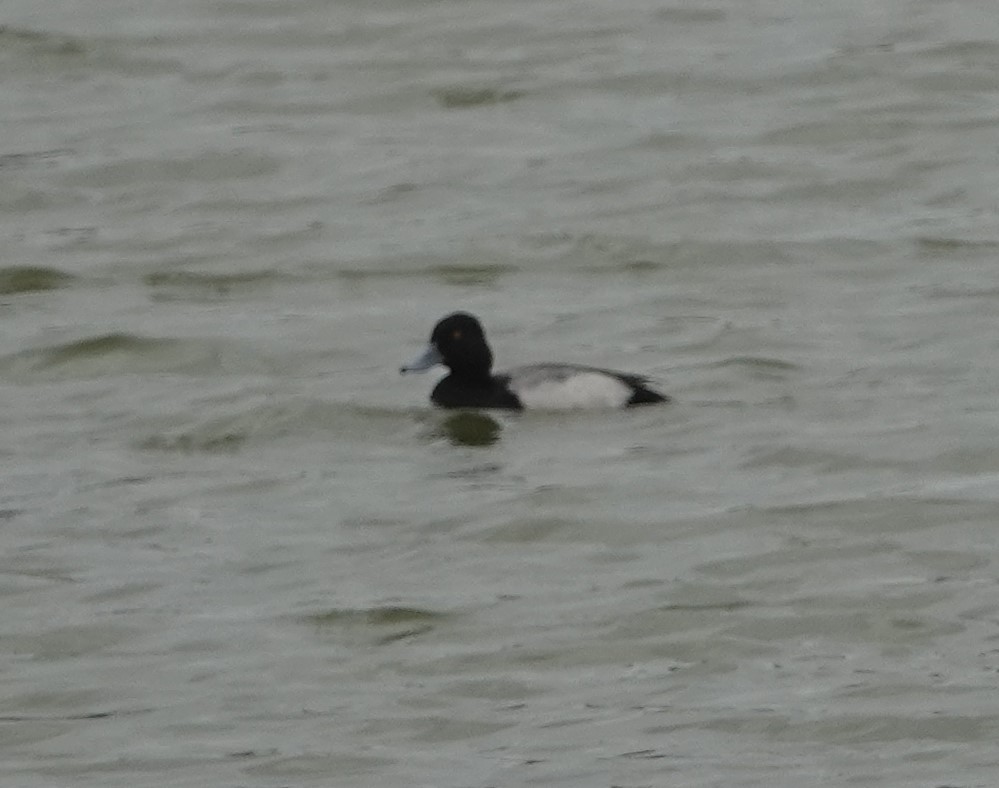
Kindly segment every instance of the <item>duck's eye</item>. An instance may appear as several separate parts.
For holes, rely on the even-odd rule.
[[[452,334],[452,338],[456,340],[460,339],[462,336],[462,331],[460,330],[454,330]]]

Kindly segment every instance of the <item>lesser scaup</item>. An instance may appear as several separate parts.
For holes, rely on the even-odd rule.
[[[401,368],[400,373],[425,371],[440,363],[451,371],[433,390],[430,400],[443,408],[564,409],[591,407],[620,407],[668,402],[668,397],[648,387],[648,380],[643,376],[572,364],[538,364],[519,367],[495,375],[491,373],[493,357],[480,322],[472,314],[457,312],[442,318],[434,328],[426,352]]]

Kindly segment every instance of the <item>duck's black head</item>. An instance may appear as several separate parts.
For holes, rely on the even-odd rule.
[[[489,379],[493,358],[482,327],[477,318],[468,313],[456,312],[441,319],[434,327],[427,350],[422,356],[402,368],[402,373],[423,371],[439,363],[449,368],[456,377],[470,381],[485,381]]]
[[[439,351],[443,359],[443,364],[457,374],[464,376],[483,376],[488,377],[493,363],[492,353],[486,341],[484,331],[479,321],[471,314],[459,312],[449,315],[438,322],[432,333],[430,341]]]

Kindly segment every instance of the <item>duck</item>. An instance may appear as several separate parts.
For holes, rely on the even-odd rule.
[[[450,372],[435,385],[430,398],[435,405],[445,408],[524,410],[533,409],[621,408],[666,403],[671,399],[650,386],[649,378],[641,375],[569,363],[545,363],[520,366],[498,373],[492,373],[493,355],[478,317],[466,312],[455,312],[440,319],[434,327],[425,351],[400,369],[401,374],[425,372],[440,364]]]

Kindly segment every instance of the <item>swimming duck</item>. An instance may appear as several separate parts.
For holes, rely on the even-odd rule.
[[[428,346],[422,355],[400,369],[401,373],[423,372],[439,364],[448,368],[450,373],[437,384],[431,395],[432,402],[443,408],[548,409],[565,409],[603,407],[623,407],[668,402],[670,398],[648,387],[648,379],[639,375],[574,364],[549,363],[520,366],[498,374],[492,374],[493,357],[480,322],[475,316],[464,312],[456,312],[441,319],[433,329]]]

